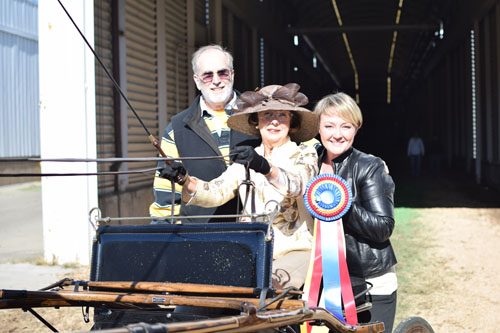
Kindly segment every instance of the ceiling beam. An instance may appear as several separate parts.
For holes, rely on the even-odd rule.
[[[303,38],[314,53],[329,75],[336,85],[336,86],[340,88],[341,86],[340,82],[337,77],[335,73],[331,70],[328,64],[329,63],[326,63],[321,55],[316,49],[314,45],[308,36],[304,35],[303,34]]]
[[[294,34],[303,34],[326,33],[355,32],[361,32],[384,31],[397,31],[406,30],[404,31],[412,30],[416,31],[427,30],[439,30],[439,24],[434,25],[430,24],[408,25],[395,24],[393,25],[360,25],[352,26],[330,27],[316,27],[288,28],[287,32]]]

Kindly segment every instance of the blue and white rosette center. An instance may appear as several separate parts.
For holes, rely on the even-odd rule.
[[[342,197],[339,189],[331,183],[326,183],[319,186],[315,195],[316,202],[318,206],[325,210],[329,210],[339,205],[340,201]]]

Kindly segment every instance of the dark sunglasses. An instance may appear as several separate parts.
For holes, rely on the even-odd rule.
[[[229,69],[223,69],[216,72],[216,74],[220,80],[228,80],[230,79],[230,75],[231,73]],[[208,83],[212,82],[214,77],[214,73],[212,72],[204,72],[200,77],[202,82],[204,83]]]

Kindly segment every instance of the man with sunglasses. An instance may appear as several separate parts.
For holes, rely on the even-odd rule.
[[[233,59],[231,54],[218,45],[207,45],[198,49],[192,56],[193,79],[201,93],[189,108],[172,117],[170,122],[163,134],[161,146],[164,152],[170,157],[206,157],[221,156],[217,159],[182,160],[183,165],[189,174],[206,181],[210,181],[222,174],[229,164],[229,158],[221,158],[228,155],[231,149],[239,145],[250,145],[255,147],[260,144],[260,139],[230,129],[227,125],[227,120],[235,104],[236,94],[233,88],[234,78]],[[154,183],[155,202],[150,205],[150,216],[157,217],[170,216],[173,207],[175,215],[189,216],[234,214],[238,212],[237,199],[232,200],[221,207],[207,208],[195,206],[185,206],[180,199],[181,187],[176,184],[175,195],[175,204],[172,208],[172,191],[170,181],[160,177],[157,170]],[[183,223],[198,223],[232,221],[219,218],[183,220]],[[164,223],[169,220],[157,219],[152,223]]]

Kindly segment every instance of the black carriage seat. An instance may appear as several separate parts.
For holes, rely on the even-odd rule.
[[[211,223],[209,224],[170,224],[131,226],[105,226],[98,229],[93,247],[90,279],[94,281],[138,281],[207,284],[265,288],[271,287],[272,241],[266,241],[267,223]],[[124,317],[126,312],[105,308],[96,308],[94,317],[97,329],[115,327],[133,322],[138,319],[115,318]],[[157,315],[164,319],[165,314],[149,312],[149,320],[137,311],[141,321],[159,322]]]

